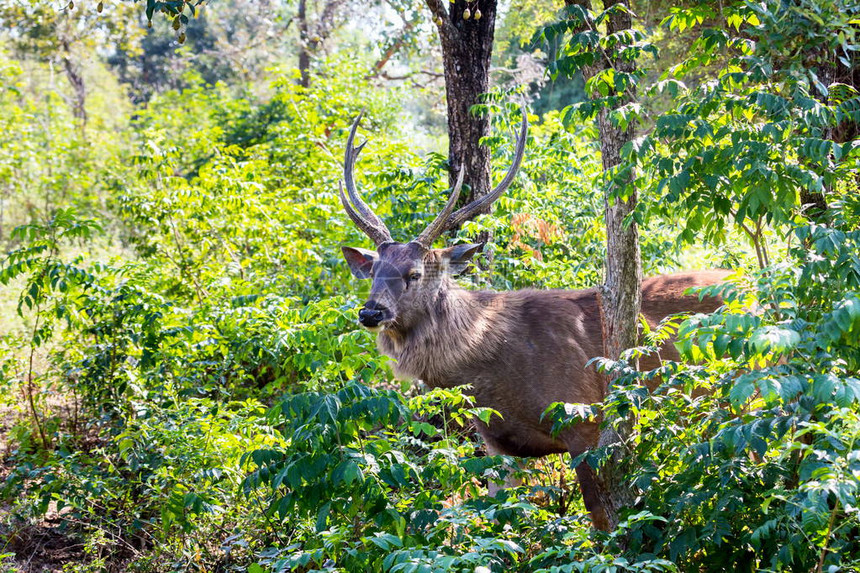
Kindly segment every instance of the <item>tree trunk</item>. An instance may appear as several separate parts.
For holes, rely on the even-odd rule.
[[[81,67],[73,58],[71,51],[71,46],[68,40],[62,39],[62,45],[64,52],[61,58],[66,76],[72,89],[72,111],[74,116],[79,122],[79,126],[83,131],[87,122],[87,115],[85,107],[86,99],[86,87]]]
[[[299,0],[297,13],[299,36],[298,68],[300,73],[299,85],[307,89],[310,84],[310,66],[311,50],[308,27],[307,12],[307,0]]]
[[[469,110],[489,88],[489,71],[493,45],[496,10],[496,0],[479,0],[471,2],[460,0],[450,3],[439,0],[425,0],[434,16],[434,21],[440,34],[447,99],[450,167],[449,184],[453,187],[462,168],[466,170],[464,181],[469,187],[469,191],[461,201],[466,202],[482,197],[490,191],[490,153],[486,146],[480,145],[480,140],[490,134],[489,118],[472,116]],[[468,8],[469,18],[463,18]]]
[[[338,15],[342,6],[346,3],[346,0],[328,0],[319,14],[312,31],[308,18],[307,9],[307,0],[299,0],[297,15],[299,35],[299,44],[298,65],[300,73],[299,85],[307,89],[310,85],[310,68],[312,59],[337,26],[339,20]]]
[[[852,55],[850,65],[844,63],[832,53],[822,52],[807,55],[808,59],[813,61],[818,60],[819,65],[817,71],[821,83],[828,87],[835,82],[846,84],[856,89],[860,89],[860,69],[856,55]],[[822,193],[812,191],[806,188],[800,188],[800,204],[806,216],[816,223],[824,223],[828,222],[830,215],[827,197],[833,193],[832,184],[828,184]],[[838,144],[842,144],[857,139],[860,134],[860,127],[858,123],[846,118],[840,123],[826,130],[823,137]],[[819,101],[826,105],[832,104],[828,97],[818,94]],[[860,183],[860,175],[854,175],[855,183]]]
[[[625,226],[624,219],[635,210],[638,198],[634,189],[626,200],[612,199],[613,188],[611,184],[606,187],[604,197],[607,246],[605,265],[605,283],[600,287],[602,300],[602,324],[604,335],[604,355],[617,360],[623,351],[639,344],[638,319],[641,307],[641,285],[642,275],[638,228],[634,221]],[[610,530],[617,528],[620,509],[632,504],[635,497],[628,479],[624,451],[619,448],[624,436],[632,433],[633,419],[620,420],[617,428],[607,425],[601,432],[598,447],[613,447],[613,452],[598,474],[598,493],[607,518],[607,525]],[[623,131],[612,125],[608,118],[608,110],[603,109],[598,120],[604,169],[608,171],[621,163],[619,152],[624,143],[633,139],[633,128]],[[611,376],[607,378],[607,394],[612,388],[615,378]]]
[[[626,226],[623,221],[636,207],[637,195],[632,186],[632,171],[620,189],[611,176],[622,163],[621,148],[634,137],[633,124],[622,130],[610,120],[611,108],[602,107],[597,118],[604,171],[606,175],[604,198],[607,241],[604,283],[601,287],[601,317],[604,336],[604,356],[617,360],[624,350],[639,345],[638,322],[641,303],[641,260],[637,225],[633,222]],[[620,509],[631,504],[634,499],[632,488],[626,477],[624,457],[618,446],[632,428],[632,420],[622,420],[617,429],[609,426],[601,431],[598,447],[612,447],[612,454],[600,469],[596,478],[600,512],[593,512],[596,527],[611,530],[618,526]],[[587,80],[608,67],[627,73],[635,71],[635,63],[618,59],[613,53],[601,52],[593,64],[582,71]],[[609,35],[632,28],[631,14],[625,10],[615,10],[606,21],[606,34]],[[631,101],[636,95],[629,89],[623,96],[614,102],[612,109]],[[604,10],[619,3],[629,8],[629,0],[604,0]],[[590,0],[568,0],[568,4],[577,4],[586,10],[590,9]],[[615,379],[610,376],[606,381],[608,394]],[[615,198],[620,190],[625,199]],[[590,27],[591,23],[583,25],[583,29]]]
[[[823,192],[813,191],[806,187],[801,187],[799,194],[800,206],[806,217],[815,222],[820,224],[825,223],[828,213],[828,208],[826,196],[832,193],[832,188],[826,184]],[[817,70],[820,81],[826,86],[830,86],[836,75],[836,65],[824,62],[822,67]],[[835,140],[835,129],[831,128],[824,131],[823,138]],[[824,105],[828,105],[828,98],[818,93],[818,100]],[[816,56],[809,54],[810,60]],[[823,59],[827,59],[826,53]],[[817,54],[820,58],[822,54]]]

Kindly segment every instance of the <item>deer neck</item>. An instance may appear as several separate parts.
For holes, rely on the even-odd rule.
[[[458,372],[463,372],[463,366],[475,362],[476,357],[490,355],[496,346],[501,345],[505,338],[502,326],[504,322],[498,316],[504,301],[504,295],[482,291],[467,291],[446,279],[435,298],[427,303],[419,319],[407,328],[394,326],[380,333],[377,342],[381,352],[396,360],[395,372],[398,376],[419,378],[432,387],[447,387],[465,383],[454,375]]]

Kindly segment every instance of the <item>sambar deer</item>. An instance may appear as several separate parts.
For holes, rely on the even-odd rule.
[[[347,247],[341,248],[354,277],[372,280],[369,298],[357,314],[360,324],[377,334],[378,350],[396,361],[395,372],[400,376],[421,379],[430,387],[450,387],[469,384],[477,405],[496,409],[502,417],[494,417],[488,425],[476,420],[477,429],[485,442],[488,453],[528,457],[568,451],[574,457],[595,446],[599,435],[598,423],[583,421],[554,437],[550,424],[541,417],[552,402],[598,404],[605,396],[604,376],[586,366],[590,359],[604,354],[598,290],[520,290],[509,292],[470,291],[459,287],[452,277],[464,271],[482,244],[461,244],[445,248],[431,248],[434,240],[492,204],[512,183],[524,155],[528,126],[524,112],[513,161],[502,181],[489,194],[454,211],[463,181],[462,170],[443,210],[416,239],[405,243],[395,242],[386,226],[357,193],[353,169],[362,146],[353,146],[360,115],[353,124],[347,142],[340,198],[349,217],[376,245],[376,251]],[[729,273],[720,271],[675,274],[646,279],[642,282],[642,314],[652,326],[668,315],[683,312],[711,312],[719,303],[683,295],[686,288],[720,283]],[[575,468],[586,505],[596,528],[607,528],[606,515],[597,495],[593,469],[584,461]],[[672,344],[663,348],[663,358],[679,358]],[[654,358],[641,360],[645,368],[657,367]]]

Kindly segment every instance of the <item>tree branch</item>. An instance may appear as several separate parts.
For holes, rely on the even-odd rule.
[[[373,66],[373,71],[368,74],[364,79],[371,79],[379,75],[383,68],[390,60],[405,44],[407,40],[409,32],[418,24],[418,18],[411,21],[406,22],[404,27],[398,36],[386,49],[380,58]]]
[[[433,14],[436,17],[440,18],[444,21],[448,19],[448,14],[443,2],[440,0],[425,0],[425,3]]]
[[[457,30],[452,24],[443,0],[425,0],[425,3],[430,10],[434,17],[433,20],[437,27],[442,38],[443,42],[447,42],[456,34]]]
[[[340,8],[346,3],[346,0],[329,0],[325,5],[315,28],[315,37],[312,41],[313,44],[312,49],[316,48],[318,44],[324,42],[331,34],[335,27],[335,17]]]

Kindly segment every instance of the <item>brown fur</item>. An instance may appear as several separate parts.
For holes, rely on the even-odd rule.
[[[454,248],[430,250],[410,244],[383,243],[373,264],[373,284],[369,301],[385,306],[386,319],[376,341],[381,352],[395,360],[397,375],[420,379],[432,387],[451,387],[470,383],[477,405],[494,408],[503,418],[494,418],[489,425],[476,423],[491,452],[519,456],[538,456],[567,451],[575,456],[596,445],[599,432],[596,422],[582,422],[553,438],[549,423],[540,421],[544,411],[552,402],[599,403],[605,395],[605,379],[592,367],[586,367],[587,361],[604,353],[597,290],[521,290],[501,293],[463,290],[450,277],[475,250],[463,253]],[[643,280],[642,313],[652,326],[670,314],[685,312],[711,312],[718,306],[718,301],[683,295],[686,288],[720,283],[729,273],[725,271],[704,271],[661,276]],[[602,525],[602,511],[593,490],[593,470],[583,463],[577,470],[585,500],[598,526]],[[668,343],[661,352],[663,358],[677,359],[677,351]],[[643,359],[643,368],[657,367],[656,358]],[[414,283],[408,279],[422,274]]]

